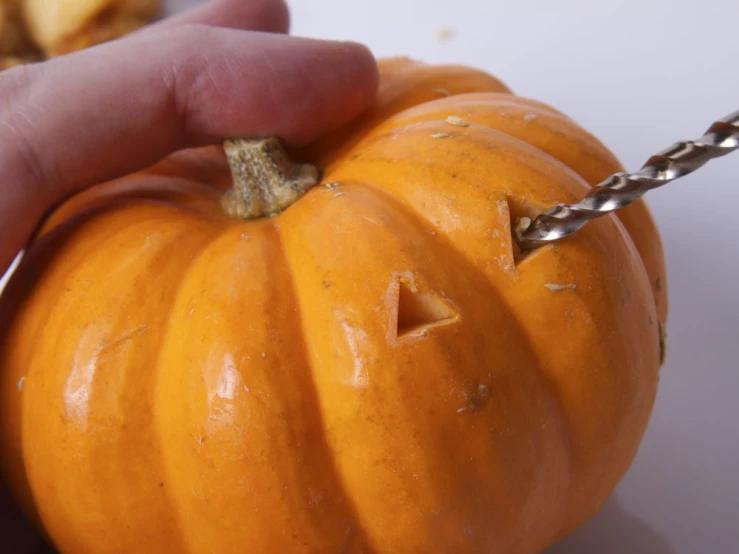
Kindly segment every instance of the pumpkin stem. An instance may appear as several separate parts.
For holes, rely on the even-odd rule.
[[[233,187],[222,196],[221,203],[223,208],[228,215],[241,219],[255,219],[277,215],[289,207],[320,181],[319,171],[314,165],[294,163],[290,160],[280,140],[276,138],[247,139],[238,138],[225,141],[224,147],[233,179]]]

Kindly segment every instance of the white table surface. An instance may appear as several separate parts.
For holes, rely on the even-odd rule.
[[[647,157],[679,139],[698,138],[712,121],[739,108],[739,0],[621,0],[609,3],[586,0],[329,0],[288,0],[292,13],[292,34],[322,38],[355,40],[369,45],[377,56],[406,55],[431,62],[456,62],[477,66],[498,75],[518,93],[548,102],[571,116],[601,138],[630,169],[638,169]],[[611,500],[595,518],[546,554],[739,554],[739,359],[739,251],[735,207],[739,205],[739,153],[709,164],[700,171],[647,195],[663,235],[668,263],[670,303],[668,357],[654,414],[637,459]],[[185,6],[198,0],[169,0],[172,6]]]

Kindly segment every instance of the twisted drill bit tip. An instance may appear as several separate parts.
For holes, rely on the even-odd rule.
[[[637,173],[617,173],[592,188],[582,201],[576,204],[559,204],[532,220],[522,217],[516,224],[514,234],[521,250],[528,250],[567,237],[580,229],[589,221],[613,212],[630,204],[649,191],[693,172],[714,158],[720,157],[739,149],[739,110],[713,123],[701,138],[695,141],[680,141],[658,154],[651,157]]]

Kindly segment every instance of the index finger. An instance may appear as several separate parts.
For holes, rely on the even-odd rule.
[[[320,135],[347,122],[372,103],[377,88],[377,67],[372,53],[363,46],[199,26],[186,26],[115,42],[37,65],[8,71],[0,75],[0,207],[0,272],[4,271],[47,209],[78,190],[140,169],[179,149],[216,143],[233,136],[276,136],[293,145],[305,144]]]

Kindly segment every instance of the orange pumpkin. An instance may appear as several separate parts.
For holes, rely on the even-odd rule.
[[[204,148],[178,153],[150,169],[85,191],[58,208],[39,231],[8,287],[0,312],[1,468],[20,503],[63,553],[394,552],[532,554],[579,526],[600,507],[630,465],[650,418],[661,364],[666,310],[664,264],[658,233],[643,202],[591,223],[568,239],[528,252],[518,252],[510,229],[517,216],[533,216],[557,202],[579,200],[593,184],[621,168],[611,152],[569,118],[542,103],[515,96],[504,84],[478,70],[383,59],[377,106],[349,126],[291,156],[324,170],[318,187],[312,165],[291,165],[274,142],[231,141],[226,148]]]

